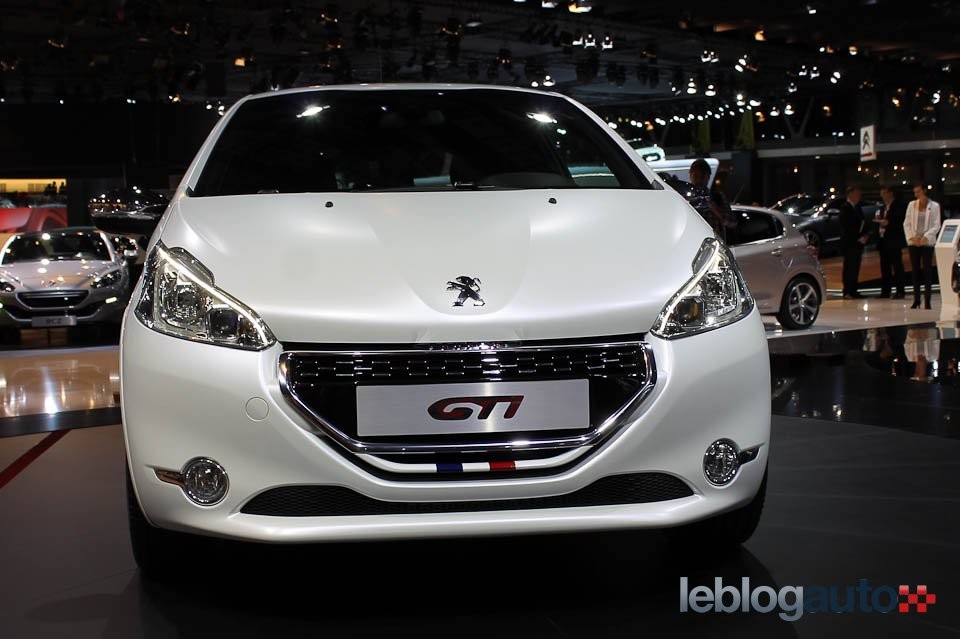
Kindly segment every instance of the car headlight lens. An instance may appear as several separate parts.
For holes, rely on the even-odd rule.
[[[693,276],[671,299],[661,312],[651,330],[657,336],[668,339],[678,338],[699,333],[721,327],[737,321],[748,315],[754,306],[754,302],[732,255],[727,247],[715,238],[707,238],[703,243],[693,263]]]
[[[148,327],[165,334],[194,341],[249,350],[261,350],[275,343],[275,338],[267,326],[251,309],[215,286],[212,273],[184,249],[176,248],[169,249],[158,243],[148,259],[144,270],[141,296],[135,309],[137,317]]]
[[[13,292],[17,289],[15,285],[4,280],[0,280],[0,291],[7,292]]]
[[[94,279],[90,285],[93,288],[101,288],[115,285],[121,280],[122,274],[120,270],[116,269]]]

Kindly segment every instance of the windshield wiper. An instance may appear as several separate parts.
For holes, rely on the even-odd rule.
[[[487,190],[504,189],[509,188],[495,185],[483,184],[475,182],[464,181],[462,182],[458,181],[453,183],[452,188],[455,190]]]

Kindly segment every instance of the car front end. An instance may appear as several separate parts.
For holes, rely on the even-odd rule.
[[[99,232],[93,229],[56,229],[48,231],[11,236],[5,245],[0,263],[0,328],[51,328],[103,323],[120,323],[130,289],[128,269],[122,257],[116,254]],[[76,243],[90,251],[77,250]]]
[[[590,188],[553,184],[554,175],[535,171],[496,172],[456,169],[456,150],[441,165],[451,173],[442,189],[437,178],[388,189],[350,187],[339,168],[328,192],[312,193],[253,184],[238,193],[206,181],[220,148],[230,147],[230,117],[244,117],[243,102],[215,130],[161,222],[125,320],[121,348],[123,422],[135,505],[153,528],[262,542],[309,542],[677,527],[739,511],[755,501],[764,486],[770,422],[768,353],[761,319],[730,252],[679,196],[663,186],[592,114],[562,97],[515,90],[413,87],[408,89],[292,92],[282,95],[289,118],[336,114],[340,99],[369,101],[384,113],[403,113],[403,105],[417,102],[418,123],[436,134],[477,101],[517,102],[521,115],[511,126],[561,140],[581,125],[611,157],[582,160],[591,169]],[[383,116],[383,128],[394,133],[403,121]],[[423,99],[436,104],[436,116],[422,109]],[[595,188],[607,176],[620,187]]]

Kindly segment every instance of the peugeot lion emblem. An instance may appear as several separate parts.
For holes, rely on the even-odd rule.
[[[473,301],[473,306],[484,306],[485,302],[479,294],[481,282],[478,278],[463,276],[458,276],[452,281],[447,281],[447,290],[459,292],[458,298],[453,303],[453,307],[462,307],[468,299]]]

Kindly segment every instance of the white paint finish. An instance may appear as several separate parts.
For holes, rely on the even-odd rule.
[[[670,191],[612,190],[531,190],[526,191],[256,195],[182,199],[172,207],[162,235],[167,247],[184,247],[213,272],[219,286],[257,311],[281,341],[364,343],[405,343],[460,340],[508,340],[639,333],[648,330],[668,299],[692,275],[691,263],[709,229],[678,195]],[[479,278],[485,306],[452,307],[457,293],[447,290],[447,282],[460,275]]]
[[[311,426],[286,402],[279,390],[277,364],[282,349],[277,346],[260,353],[200,345],[156,333],[128,317],[122,347],[124,422],[137,490],[148,516],[157,524],[198,533],[271,542],[348,539],[378,539],[678,525],[746,503],[759,486],[769,438],[770,396],[750,389],[769,388],[769,360],[759,313],[754,312],[747,318],[723,329],[669,342],[650,337],[658,368],[658,384],[637,412],[625,417],[629,424],[601,449],[575,467],[557,476],[491,480],[480,476],[469,481],[395,482],[372,476],[331,449],[332,443],[309,432]],[[467,513],[451,515],[289,519],[240,515],[239,508],[252,496],[271,487],[295,484],[343,485],[374,498],[399,501],[447,501],[536,497],[570,493],[606,475],[644,471],[670,472],[690,483],[698,497],[659,504],[507,513]],[[231,489],[223,503],[211,508],[198,508],[185,499],[179,489],[157,481],[152,467],[180,468],[186,460],[202,454],[217,460],[230,472]],[[744,447],[763,445],[760,459],[746,466],[732,484],[720,490],[708,484],[702,474],[702,456],[708,444],[726,436]],[[222,407],[260,392],[271,408],[268,418],[259,424]],[[190,374],[184,375],[183,363],[190,361]]]

